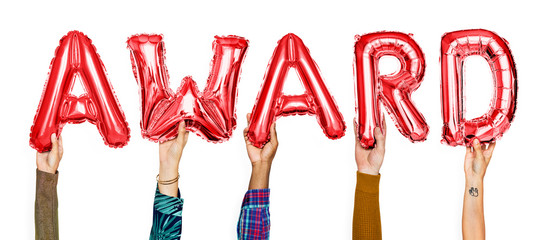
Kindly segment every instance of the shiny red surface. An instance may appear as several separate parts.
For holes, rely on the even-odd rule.
[[[105,68],[89,38],[81,32],[71,31],[60,40],[60,44],[51,63],[49,77],[46,83],[30,134],[30,145],[40,152],[49,151],[51,147],[50,137],[52,133],[60,134],[64,125],[68,123],[80,123],[86,121],[96,125],[105,143],[111,147],[121,147],[126,145],[129,140],[130,132],[125,117],[117,100],[112,87],[107,78]],[[71,94],[76,79],[76,75],[80,77],[86,93],[79,97]]]
[[[214,56],[212,62],[210,74],[203,92],[198,91],[196,84],[190,76],[183,79],[176,93],[169,88],[169,77],[165,62],[165,48],[162,35],[141,34],[130,37],[127,42],[130,51],[134,75],[140,87],[141,107],[141,132],[143,137],[155,141],[163,142],[177,137],[177,124],[181,121],[185,121],[187,129],[211,142],[221,142],[229,139],[236,126],[235,107],[241,66],[248,46],[248,41],[243,38],[235,36],[215,37],[213,44]]]
[[[441,61],[442,79],[441,90],[443,125],[443,142],[452,146],[461,145],[470,145],[471,141],[476,138],[483,143],[493,142],[502,135],[509,128],[516,109],[517,89],[517,80],[515,64],[509,48],[506,41],[496,34],[487,30],[479,29],[465,30],[447,33],[442,37],[441,48]],[[494,92],[488,112],[478,118],[467,120],[465,118],[464,83],[463,68],[464,60],[470,55],[478,55],[486,59],[491,69],[494,85]]]
[[[279,41],[270,61],[264,79],[260,92],[253,108],[247,135],[254,146],[261,147],[269,140],[269,136],[271,124],[278,118],[282,116],[303,115],[315,115],[319,124],[328,138],[333,139],[337,139],[344,136],[346,127],[342,116],[334,100],[328,90],[320,74],[318,67],[310,55],[309,51],[300,38],[293,34],[287,34]],[[305,93],[300,95],[290,96],[284,95],[282,91],[290,68],[294,68],[297,71],[303,86],[305,89]]]
[[[381,126],[384,120],[381,108],[382,103],[394,121],[400,132],[411,141],[424,141],[428,134],[429,128],[422,114],[417,109],[411,99],[411,95],[420,85],[424,76],[425,64],[423,52],[414,40],[406,34],[397,32],[377,32],[359,36],[355,44],[355,57],[354,64],[357,123],[357,132],[361,145],[365,148],[374,147],[375,141],[373,134],[374,129]],[[400,70],[390,75],[380,75],[378,67],[379,59],[384,56],[392,56],[397,58],[401,65]]]

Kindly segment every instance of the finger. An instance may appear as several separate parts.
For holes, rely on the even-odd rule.
[[[56,133],[53,133],[50,138],[51,138],[52,147],[50,155],[51,154],[56,155],[58,152],[58,140],[56,136]]]
[[[178,128],[178,135],[179,135],[183,136],[186,132],[186,124],[184,120],[183,120],[181,121],[180,122]]]
[[[189,141],[188,140],[190,131],[185,131],[184,135],[183,136],[185,142]]]
[[[494,142],[489,144],[487,150],[486,149],[485,153],[487,156],[486,160],[488,165],[488,163],[489,163],[492,157],[494,149],[495,149],[496,142]]]
[[[353,118],[353,128],[355,140],[356,143],[358,140],[358,130],[357,132],[358,128],[357,123],[355,118]]]
[[[251,124],[250,123],[251,113],[247,113],[246,115],[247,125]]]
[[[385,136],[384,136],[380,127],[376,127],[374,130],[374,136],[376,140],[376,148],[384,151],[385,145]]]
[[[183,120],[179,122],[178,131],[178,135],[175,140],[179,143],[182,143],[184,141],[185,141],[185,143],[188,138],[188,131],[186,129],[186,122]]]
[[[59,155],[62,160],[63,152],[63,144],[62,135],[60,135],[59,138],[58,142],[59,144],[58,149],[59,147]]]
[[[385,137],[386,138],[387,127],[385,117],[384,119],[384,114],[382,114],[382,119],[381,117],[382,121],[381,128],[382,133]]]
[[[277,137],[276,127],[276,123],[274,123],[276,122],[272,123],[270,133],[270,142],[276,146],[277,146],[278,142]]]
[[[482,153],[482,149],[480,141],[477,139],[476,138],[473,142],[473,148],[475,152],[476,156],[476,158],[481,159],[482,159],[483,155]]]
[[[493,142],[489,144],[487,150],[487,151],[491,153],[493,152],[496,145],[496,142]]]
[[[245,129],[244,127],[243,134],[244,138],[247,143],[248,140],[248,136],[247,135],[248,131],[248,127],[246,127]]]

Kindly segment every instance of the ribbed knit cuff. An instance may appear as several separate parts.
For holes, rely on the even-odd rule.
[[[368,193],[374,193],[378,194],[379,192],[379,183],[381,175],[373,175],[362,173],[357,171],[357,178],[356,191],[360,191]]]

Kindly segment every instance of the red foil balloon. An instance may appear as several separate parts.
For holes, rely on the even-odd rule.
[[[342,116],[332,97],[327,89],[321,76],[317,65],[311,57],[309,51],[300,38],[291,33],[286,35],[279,41],[268,66],[262,87],[253,109],[248,131],[248,137],[250,142],[255,146],[261,148],[269,139],[270,128],[272,123],[279,117],[283,116],[302,115],[306,114],[311,115],[316,115],[319,124],[328,138],[335,139],[341,138],[345,133],[345,124]],[[295,68],[306,91],[303,95],[287,96],[282,93],[283,86],[290,68]]]
[[[237,86],[242,63],[248,46],[248,41],[243,38],[235,36],[216,37],[213,43],[214,57],[212,61],[211,71],[204,92],[199,92],[196,84],[190,76],[183,79],[176,93],[169,88],[169,77],[165,63],[165,48],[162,35],[153,35],[143,34],[130,37],[127,42],[130,50],[134,74],[140,88],[142,107],[141,126],[142,136],[148,139],[161,142],[175,138],[177,134],[177,124],[184,120],[186,124],[186,128],[207,140],[213,142],[221,142],[229,139],[236,125],[235,107],[237,94]]]
[[[130,132],[124,115],[114,93],[106,74],[105,68],[89,38],[81,32],[71,31],[61,39],[51,64],[49,77],[46,83],[30,134],[30,146],[41,152],[48,151],[52,148],[50,138],[52,133],[60,134],[64,125],[68,123],[80,123],[87,121],[96,125],[105,143],[111,147],[121,147],[127,144]],[[79,76],[86,93],[78,97],[71,94],[77,76]]]
[[[355,60],[354,64],[356,97],[356,109],[358,117],[357,128],[358,138],[363,148],[372,148],[376,142],[373,136],[374,127],[380,127],[383,120],[379,102],[383,103],[388,112],[391,116],[400,132],[411,141],[424,141],[428,134],[429,128],[423,116],[417,109],[411,99],[411,95],[421,84],[425,68],[425,62],[423,52],[414,40],[406,34],[397,32],[376,32],[357,37],[355,45]],[[379,59],[384,56],[392,56],[397,58],[401,65],[400,70],[390,75],[380,75],[378,67]]]
[[[477,138],[480,142],[485,143],[493,142],[502,135],[509,128],[516,109],[517,89],[517,78],[515,64],[509,48],[506,41],[496,34],[487,30],[476,29],[458,31],[445,34],[442,38],[441,46],[442,88],[441,96],[442,102],[442,114],[444,123],[443,130],[443,141],[451,146],[462,145],[469,145],[473,138]],[[489,111],[481,117],[469,120],[464,119],[465,111],[463,85],[464,87],[463,65],[466,58],[472,55],[479,55],[486,59],[491,69],[494,83],[494,95],[491,102]]]

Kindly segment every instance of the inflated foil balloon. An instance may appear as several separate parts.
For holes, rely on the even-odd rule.
[[[423,52],[414,40],[406,34],[398,32],[379,32],[358,36],[355,45],[355,59],[354,63],[356,98],[356,109],[358,117],[357,126],[358,139],[364,148],[374,147],[375,141],[373,134],[375,128],[381,126],[383,120],[380,102],[384,105],[400,132],[411,141],[424,141],[428,134],[429,128],[423,116],[417,109],[411,99],[411,95],[421,84],[425,68],[425,62]],[[401,65],[400,70],[392,74],[386,75],[381,75],[378,68],[379,59],[384,56],[392,56],[397,58]]]
[[[255,146],[261,148],[269,139],[270,128],[272,124],[279,117],[283,116],[302,115],[306,114],[311,115],[316,115],[319,124],[328,138],[335,139],[341,138],[345,133],[345,124],[342,116],[338,109],[321,76],[318,67],[310,55],[309,51],[300,38],[291,33],[286,35],[279,41],[270,61],[264,79],[261,90],[258,96],[253,109],[247,134],[250,142]],[[305,93],[300,95],[290,96],[284,95],[282,91],[288,72],[289,68],[293,68],[297,71],[303,86],[305,89]]]
[[[162,35],[154,35],[142,34],[130,37],[127,42],[131,53],[133,71],[140,88],[140,94],[142,103],[141,128],[142,136],[151,140],[163,142],[175,138],[177,134],[177,124],[181,121],[185,121],[187,129],[207,140],[213,142],[221,142],[229,139],[236,125],[235,107],[237,94],[237,87],[242,64],[249,42],[243,38],[235,36],[215,37],[213,44],[214,56],[207,84],[203,92],[199,92],[196,84],[190,76],[183,79],[181,85],[175,93],[169,88],[169,77],[165,62],[165,48]]]
[[[476,138],[483,143],[493,142],[502,135],[509,128],[516,109],[517,89],[517,78],[515,64],[509,48],[506,41],[496,34],[487,30],[477,29],[473,30],[465,30],[447,33],[442,37],[441,50],[442,81],[441,88],[442,112],[444,124],[443,129],[443,141],[451,146],[462,145],[470,145],[471,141]],[[465,106],[463,65],[466,58],[473,55],[479,55],[487,61],[491,69],[494,85],[494,92],[489,111],[481,117],[469,120],[465,120]]]
[[[105,68],[89,38],[81,32],[71,31],[60,40],[60,44],[51,63],[49,77],[46,83],[30,134],[30,145],[40,152],[48,151],[52,148],[50,137],[52,133],[60,134],[64,125],[68,123],[80,123],[86,121],[96,125],[105,143],[111,147],[122,147],[129,141],[130,133],[125,117],[117,100],[112,87],[107,78]],[[78,97],[71,94],[77,76],[81,79],[82,85],[86,93]]]

